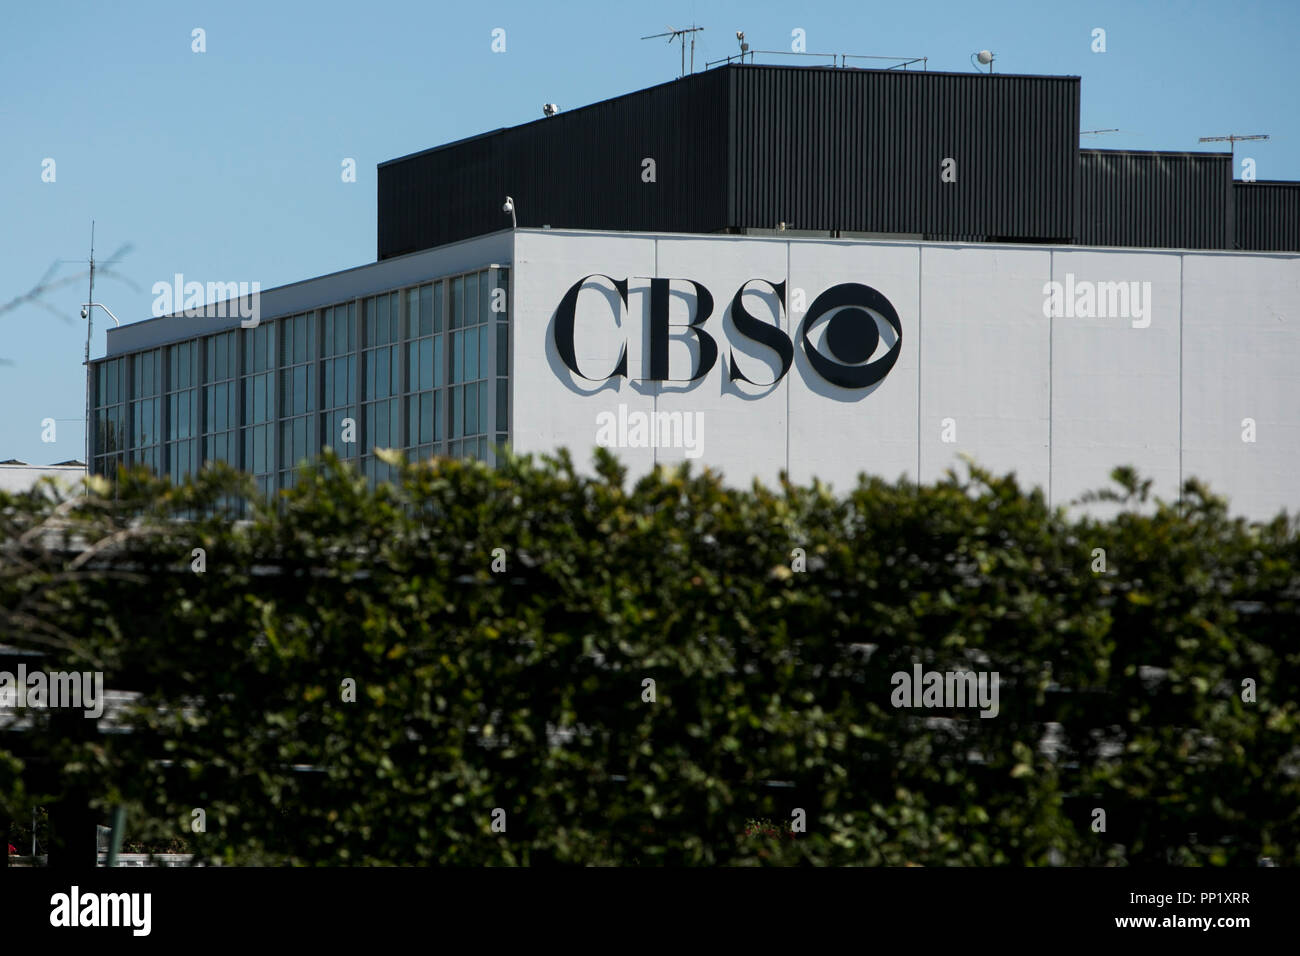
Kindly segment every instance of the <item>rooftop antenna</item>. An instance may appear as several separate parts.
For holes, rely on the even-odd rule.
[[[978,64],[988,66],[988,73],[993,74],[993,63],[995,58],[995,54],[989,50],[984,49],[971,54],[972,66],[975,66],[975,61],[978,60]]]
[[[676,41],[681,42],[682,56],[681,77],[686,75],[685,40],[687,34],[691,34],[691,72],[694,72],[693,62],[695,42],[694,33],[701,31],[705,28],[693,25],[688,28],[677,29],[669,26],[668,32],[641,37],[642,40],[661,37],[668,37],[668,43]]]
[[[1238,135],[1233,134],[1225,136],[1200,137],[1198,142],[1215,142],[1226,141],[1230,142],[1230,152],[1233,156],[1235,165],[1235,142],[1239,141],[1268,140],[1270,136],[1266,134],[1246,135]]]
[[[90,475],[93,471],[91,456],[91,442],[94,425],[92,417],[91,372],[89,361],[93,323],[92,315],[94,310],[88,306],[83,306],[81,311],[87,322],[87,334],[84,357],[86,381],[85,431],[84,440],[85,449],[84,458],[86,474]],[[92,222],[89,268],[89,291],[87,302],[94,303],[93,289],[95,268],[94,251],[94,219]],[[89,492],[89,483],[84,487],[87,495]]]
[[[94,243],[94,222],[92,219],[91,243],[89,265],[89,288],[88,301],[81,306],[81,317],[87,321],[87,335],[83,363],[86,369],[85,450],[85,463],[87,474],[91,474],[91,438],[93,425],[91,417],[92,399],[91,389],[90,352],[93,329],[93,310],[97,307],[102,309],[113,319],[115,326],[120,327],[120,321],[106,305],[95,302],[93,293],[95,270]]]
[[[1081,131],[1080,136],[1107,134],[1108,133],[1120,132],[1120,129],[1116,128],[1110,128],[1106,129],[1100,129]]]

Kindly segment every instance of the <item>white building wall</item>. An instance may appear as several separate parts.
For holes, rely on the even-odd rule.
[[[1052,253],[1052,279],[1064,283],[1073,274],[1076,283],[1150,282],[1150,314],[1139,319],[1127,317],[1061,317],[1051,319],[1052,352],[1051,481],[1053,502],[1068,502],[1086,491],[1106,486],[1114,466],[1132,464],[1144,478],[1153,479],[1152,492],[1166,498],[1176,498],[1179,490],[1179,363],[1180,331],[1179,254],[1138,251],[1059,250]]]
[[[52,465],[44,466],[21,464],[0,464],[0,490],[12,493],[20,493],[32,490],[43,477],[52,477],[66,488],[75,487],[86,474],[84,466]]]
[[[920,476],[925,483],[938,480],[948,468],[960,469],[963,454],[996,473],[1014,471],[1024,485],[1047,487],[1049,478],[1051,322],[1042,315],[1042,287],[1051,267],[1049,251],[972,246],[952,247],[925,246],[921,248],[920,360],[921,364]]]
[[[1024,485],[1041,487],[1059,505],[1106,484],[1115,465],[1133,464],[1164,498],[1176,496],[1182,478],[1198,474],[1248,516],[1266,517],[1300,502],[1300,256],[907,242],[641,235],[521,229],[515,236],[512,315],[513,443],[520,452],[546,452],[568,446],[581,467],[589,469],[600,413],[673,411],[703,416],[700,463],[715,468],[732,484],[772,483],[783,469],[801,483],[816,477],[844,490],[862,473],[934,481],[966,455],[996,473],[1015,471]],[[825,289],[848,281],[872,286],[888,298],[901,318],[903,345],[896,365],[879,385],[861,390],[842,389],[823,380],[805,358],[798,334],[805,308]],[[694,383],[645,381],[650,277],[696,280],[713,294],[713,313],[702,326],[718,343],[719,359],[705,379]],[[777,366],[772,352],[737,335],[728,311],[738,288],[751,278],[787,283],[787,307],[780,324],[794,344],[794,365],[776,385],[757,387],[727,379],[733,349],[749,378],[769,383]],[[608,375],[626,341],[629,378],[599,383],[575,378],[561,363],[553,341],[556,306],[575,281],[594,272],[630,281],[629,301],[621,328],[614,321],[608,282],[588,286],[579,297],[575,342],[580,369],[595,378]],[[1099,301],[1090,315],[1045,315],[1045,284],[1051,280],[1078,291],[1087,283],[1139,282],[1144,314],[1104,315]],[[686,456],[682,448],[613,448],[634,474]],[[696,358],[694,340],[674,331],[669,374],[685,379]],[[686,283],[673,283],[669,320],[678,327],[694,314],[694,296]],[[762,283],[751,283],[744,300],[751,314],[771,322],[776,298]],[[1256,442],[1242,442],[1244,418],[1255,420]]]
[[[1205,479],[1213,489],[1229,493],[1248,512],[1264,518],[1285,506],[1295,511],[1300,502],[1300,256],[1188,254],[1183,257],[1183,473]],[[1243,442],[1244,418],[1255,422],[1255,442]]]

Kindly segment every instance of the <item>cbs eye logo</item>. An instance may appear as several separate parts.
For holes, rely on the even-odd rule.
[[[891,302],[876,289],[859,283],[842,283],[825,290],[811,303],[797,333],[810,367],[824,380],[843,389],[866,389],[882,381],[897,362],[902,346],[902,324]],[[712,368],[721,354],[716,339],[703,327],[713,311],[714,295],[701,283],[688,279],[648,278],[648,350],[644,380],[686,382],[701,380]],[[566,292],[554,313],[554,343],[561,362],[576,376],[593,382],[628,376],[627,339],[605,367],[613,370],[600,378],[579,370],[575,338],[579,294],[588,284],[605,294],[590,296],[587,301],[608,311],[611,300],[618,302],[614,323],[624,329],[631,282],[595,273],[578,280]],[[780,368],[770,386],[781,380],[794,362],[793,342],[779,326],[750,314],[742,299],[750,283],[762,283],[774,292],[781,312],[786,310],[785,284],[753,278],[741,284],[732,300],[731,315],[738,336],[774,351],[780,359]],[[673,329],[695,337],[699,348],[692,374],[684,379],[668,376],[669,332]],[[694,314],[686,325],[670,326],[668,312],[674,282],[680,295],[693,292]],[[740,370],[734,350],[728,352],[729,379],[755,383]],[[884,354],[872,360],[883,339],[891,339]]]
[[[881,382],[895,364],[901,352],[902,338],[901,321],[891,302],[875,288],[856,283],[843,283],[826,290],[812,303],[801,325],[799,336],[806,356],[818,374],[832,384],[849,389],[866,388]],[[881,331],[873,312],[881,317],[894,332],[894,340],[884,355],[874,361],[868,361],[880,345]],[[828,359],[812,342],[812,331],[825,316],[823,342],[832,357]]]

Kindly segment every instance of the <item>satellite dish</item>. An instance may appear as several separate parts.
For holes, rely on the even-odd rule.
[[[978,62],[983,65],[988,65],[992,63],[994,59],[994,54],[986,49],[978,52],[977,55]]]

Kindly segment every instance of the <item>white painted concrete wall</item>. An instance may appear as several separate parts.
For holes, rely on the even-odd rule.
[[[771,483],[784,468],[799,482],[818,477],[843,490],[860,472],[933,481],[966,454],[996,472],[1012,471],[1062,504],[1106,483],[1115,465],[1133,464],[1165,498],[1175,496],[1182,480],[1195,474],[1229,497],[1237,511],[1261,519],[1300,502],[1300,255],[736,237],[662,236],[527,230],[516,233],[512,289],[512,436],[517,451],[540,452],[568,446],[583,467],[589,467],[601,411],[699,411],[704,420],[701,463],[721,471],[731,484]],[[852,281],[876,288],[891,300],[903,324],[903,346],[897,365],[877,387],[853,392],[828,384],[807,364],[797,333],[803,314],[782,314],[781,327],[795,342],[795,364],[779,384],[763,389],[727,380],[732,348],[748,376],[770,382],[774,354],[737,336],[729,321],[730,301],[743,281],[756,278],[788,282],[787,304],[802,289],[805,306],[829,286]],[[720,360],[701,382],[658,385],[644,380],[650,276],[692,279],[706,285],[714,297],[714,313],[703,325],[719,344]],[[552,336],[556,306],[572,283],[593,272],[631,281],[624,327],[615,326],[608,296],[595,284],[580,294],[576,340],[579,366],[592,377],[609,373],[626,339],[630,378],[598,383],[575,378],[560,364]],[[1150,282],[1150,304],[1145,317],[1045,316],[1044,284],[1073,282]],[[682,449],[615,448],[634,474],[683,457]],[[689,285],[673,285],[671,322],[684,325],[695,306]],[[744,300],[753,314],[771,321],[775,298],[756,283]],[[684,338],[671,348],[671,376],[686,378],[695,349]],[[1245,418],[1255,420],[1255,442],[1242,441]],[[950,418],[955,441],[943,441],[945,420]]]
[[[23,492],[29,490],[36,485],[40,478],[47,476],[54,477],[66,487],[75,486],[85,475],[85,467],[75,466],[0,465],[0,489],[9,492]]]

